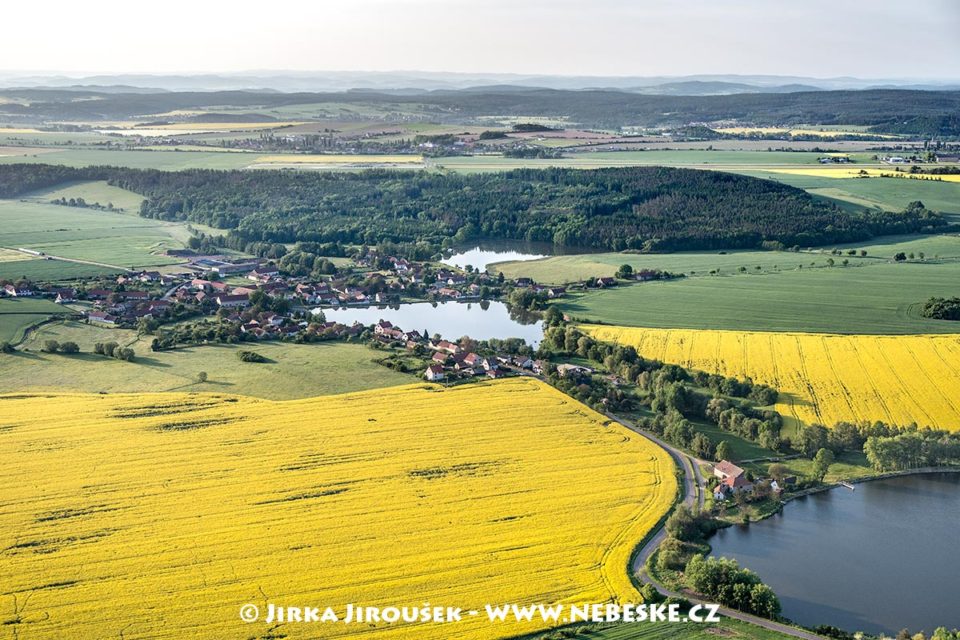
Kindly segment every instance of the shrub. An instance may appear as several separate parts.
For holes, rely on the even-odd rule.
[[[267,358],[256,352],[248,350],[241,350],[236,353],[238,357],[242,362],[255,363],[262,363],[269,362]]]
[[[79,347],[76,342],[70,341],[66,341],[60,345],[60,351],[64,354],[75,354],[80,351]]]

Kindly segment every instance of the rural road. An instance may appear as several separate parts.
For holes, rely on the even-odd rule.
[[[702,510],[705,503],[705,483],[699,468],[699,461],[665,442],[656,436],[641,429],[631,422],[606,412],[607,417],[621,424],[627,428],[651,440],[666,450],[683,471],[684,503]],[[669,597],[683,598],[694,603],[711,604],[687,592],[677,592],[666,589],[646,574],[646,562],[667,536],[665,527],[661,526],[659,530],[634,554],[630,569],[633,575],[643,582],[652,584],[660,594]],[[773,631],[805,640],[823,640],[822,636],[808,631],[725,607],[720,607],[719,611],[722,615],[739,620]]]
[[[116,265],[87,260],[78,259],[74,259],[47,254],[40,256],[34,253],[17,248],[9,247],[2,247],[4,248],[19,252],[35,258],[39,257],[45,259],[55,260],[103,267],[120,270],[125,272],[130,271],[128,268]]]

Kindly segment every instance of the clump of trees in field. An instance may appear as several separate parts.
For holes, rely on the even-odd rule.
[[[945,320],[960,321],[960,297],[946,298],[932,297],[922,306],[919,313],[924,317],[941,320]]]
[[[237,352],[237,356],[240,361],[248,363],[265,363],[269,361],[266,357],[254,351],[248,350],[241,350]]]
[[[121,347],[118,343],[114,342],[98,343],[94,344],[93,353],[95,354],[130,362],[134,361],[135,357],[135,353],[133,349],[128,347]]]
[[[59,353],[69,355],[79,353],[80,349],[76,342],[70,341],[61,342],[51,339],[49,339],[44,341],[41,347],[41,350],[46,353]]]

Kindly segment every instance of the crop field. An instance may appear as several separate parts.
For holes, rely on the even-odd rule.
[[[810,264],[811,256],[794,253],[795,262],[782,264],[779,272],[746,273],[741,275],[701,276],[671,281],[645,283],[589,292],[564,298],[557,302],[561,310],[580,320],[607,324],[646,327],[869,334],[960,333],[960,323],[920,317],[918,308],[931,296],[948,297],[957,295],[957,284],[960,280],[960,262],[953,260],[898,263],[879,261],[868,266],[839,266],[828,268],[797,268],[799,264]]]
[[[152,168],[164,170],[180,170],[192,168],[211,169],[243,169],[252,162],[250,154],[226,153],[215,151],[203,152],[152,151],[85,149],[49,149],[40,154],[0,156],[0,163],[41,163],[80,167],[106,165],[146,169]]]
[[[350,392],[409,383],[413,378],[375,363],[373,359],[384,355],[363,345],[335,342],[302,345],[277,342],[248,345],[208,345],[158,352],[150,351],[151,336],[138,337],[135,331],[101,327],[74,322],[61,322],[44,325],[23,344],[24,351],[0,357],[0,393],[21,392],[112,392],[206,391],[246,395],[268,399],[283,400]],[[133,363],[104,358],[91,353],[95,342],[113,342],[133,348],[138,356]],[[40,351],[44,340],[75,341],[81,349],[81,354],[69,356],[45,354]],[[241,363],[237,357],[237,350],[251,348],[268,359],[267,363]],[[197,384],[197,375],[201,370],[208,374],[208,382]]]
[[[838,421],[880,420],[901,426],[912,423],[960,431],[960,335],[884,336],[656,329],[596,326],[584,327],[595,339],[633,345],[642,356],[728,376],[747,377],[780,389],[781,397],[776,407],[784,416],[805,423],[815,422],[831,426]]]
[[[183,225],[160,222],[122,213],[75,207],[0,199],[0,246],[8,248],[26,248],[68,258],[93,261],[123,267],[141,267],[174,264],[182,261],[161,254],[168,248],[182,248],[185,235]],[[9,268],[10,262],[3,266]]]
[[[527,276],[540,283],[558,284],[581,281],[591,277],[613,276],[621,265],[628,264],[635,269],[659,269],[678,274],[705,275],[714,270],[722,274],[733,275],[743,265],[754,273],[759,265],[763,272],[795,268],[801,260],[808,269],[813,262],[815,267],[826,267],[829,255],[823,255],[818,252],[801,253],[764,251],[729,251],[724,253],[712,252],[681,252],[665,254],[644,254],[611,252],[554,256],[535,260],[494,263],[488,265],[488,272],[495,274],[502,271],[507,278]],[[851,256],[851,263],[866,263],[867,259]],[[960,241],[955,244],[960,251]]]
[[[850,127],[828,128],[792,128],[770,127],[725,127],[714,129],[718,132],[739,135],[757,134],[762,135],[782,135],[787,134],[795,136],[815,136],[829,138],[844,136],[871,135],[880,138],[895,139],[900,136],[885,134],[875,134],[867,131],[863,128]]]
[[[32,193],[23,198],[32,202],[46,203],[63,198],[82,198],[88,205],[97,204],[104,206],[111,204],[117,209],[125,213],[137,214],[144,197],[131,191],[110,185],[105,181],[91,181],[74,183]]]
[[[960,217],[960,184],[944,181],[881,179],[840,178],[782,173],[745,169],[735,171],[757,177],[772,179],[806,190],[813,194],[829,198],[838,202],[878,209],[899,211],[904,209],[911,201],[922,201],[928,208]]]
[[[30,259],[24,254],[20,254],[25,259],[14,261],[0,261],[0,279],[8,279],[12,280],[25,279],[36,282],[54,282],[97,277],[98,276],[119,274],[122,270],[115,268],[88,264],[38,259]]]
[[[46,299],[18,298],[11,299],[0,299],[0,342],[16,342],[22,339],[26,329],[48,318],[51,314],[64,313],[66,309]]]
[[[707,276],[712,271],[728,275],[740,273],[740,267],[745,267],[750,274],[775,272],[794,269],[803,263],[803,269],[827,267],[831,258],[837,263],[847,258],[852,266],[868,266],[891,260],[898,253],[921,255],[935,261],[950,258],[960,258],[960,236],[952,234],[935,235],[910,235],[879,237],[860,243],[841,244],[826,248],[804,249],[799,252],[778,251],[681,252],[662,254],[642,254],[622,252],[611,252],[559,255],[534,260],[512,261],[488,264],[488,272],[495,274],[501,271],[508,278],[529,277],[540,283],[557,284],[576,282],[595,277],[613,276],[621,265],[628,264],[635,270],[646,269],[658,269],[688,276]],[[843,251],[842,256],[830,255],[833,248]],[[845,255],[848,250],[855,250],[858,255]],[[868,256],[860,257],[859,251],[866,251]]]
[[[287,154],[283,155],[264,155],[256,157],[249,167],[255,169],[276,168],[280,166],[287,166],[303,168],[320,167],[362,167],[423,166],[423,157],[419,155],[371,155],[325,154]]]
[[[666,452],[547,386],[529,378],[446,389],[420,384],[354,394],[280,403],[206,394],[1,396],[0,480],[6,488],[0,516],[4,625],[20,638],[109,637],[141,638],[312,637],[367,637],[375,627],[382,638],[447,639],[452,633],[448,625],[245,625],[237,615],[242,604],[314,602],[335,607],[342,616],[344,604],[482,607],[487,602],[590,602],[639,600],[626,573],[632,548],[672,505],[677,489],[672,462]],[[543,623],[503,623],[492,630],[487,621],[466,616],[453,633],[467,640],[505,637],[542,628]]]
[[[960,182],[960,174],[949,174],[941,175],[918,173],[914,174],[906,171],[899,172],[892,168],[864,168],[847,166],[843,168],[838,167],[818,168],[813,167],[798,169],[794,168],[780,169],[768,169],[771,173],[789,174],[838,179],[848,179],[853,178],[858,179],[877,178],[921,180],[935,182]]]

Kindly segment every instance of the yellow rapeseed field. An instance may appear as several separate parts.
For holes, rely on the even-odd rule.
[[[817,422],[830,426],[839,421],[879,420],[901,425],[913,423],[960,431],[960,335],[844,335],[587,326],[583,329],[599,340],[632,345],[644,356],[701,370],[741,378],[746,376],[779,389],[782,393],[776,409],[784,415],[806,423]]]
[[[292,638],[483,639],[510,636],[542,627],[544,623],[494,624],[468,616],[462,623],[393,625],[285,624],[275,628],[239,620],[241,604],[334,607],[342,614],[345,604],[480,607],[487,603],[639,601],[626,572],[631,549],[667,511],[677,491],[673,464],[665,451],[533,378],[517,378],[447,389],[417,385],[286,402],[201,394],[0,396],[0,637],[24,640],[78,638]]]
[[[817,167],[780,169],[782,168],[767,168],[763,170],[774,173],[843,179],[844,178],[873,178],[877,177],[886,178],[924,180],[954,182],[960,182],[960,174],[912,174],[907,171],[897,171],[892,168],[864,168],[853,166],[849,167]]]

